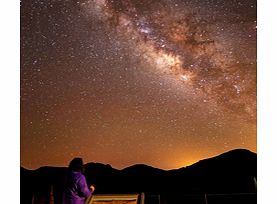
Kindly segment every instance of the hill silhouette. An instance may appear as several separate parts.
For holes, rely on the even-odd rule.
[[[136,193],[144,192],[147,199],[147,195],[160,195],[164,203],[172,204],[175,203],[205,203],[204,194],[245,194],[246,196],[237,200],[232,196],[226,200],[226,196],[224,197],[225,201],[217,197],[209,196],[209,203],[252,203],[256,203],[256,190],[254,180],[257,176],[257,154],[244,149],[238,149],[227,152],[215,157],[202,160],[190,166],[172,170],[164,170],[141,164],[134,165],[121,170],[116,169],[109,165],[105,165],[100,163],[89,163],[85,164],[85,173],[88,183],[93,184],[96,188],[95,194]],[[55,203],[62,203],[62,198],[63,180],[67,170],[67,167],[44,167],[34,170],[28,170],[22,167],[20,180],[21,190],[21,203],[32,203],[33,194],[37,203],[49,202],[51,187],[54,194]],[[146,199],[146,204],[154,202],[149,200]],[[247,197],[248,193],[251,196]]]

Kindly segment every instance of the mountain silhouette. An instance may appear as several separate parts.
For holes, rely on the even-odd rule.
[[[238,204],[243,203],[256,203],[256,190],[254,180],[257,176],[257,154],[245,149],[236,149],[212,158],[201,160],[193,165],[172,170],[163,170],[142,164],[138,164],[119,170],[112,167],[112,166],[99,163],[89,163],[85,164],[85,173],[88,184],[92,184],[96,187],[95,194],[120,194],[139,193],[144,192],[147,198],[148,194],[150,198],[145,200],[145,204],[154,203],[153,198],[151,202],[150,195],[160,195],[163,203],[171,204],[178,203],[206,203],[204,195],[209,195],[208,199],[209,203],[234,203]],[[21,184],[21,203],[32,203],[33,196],[36,203],[49,203],[50,193],[52,191],[56,204],[62,203],[62,196],[63,182],[67,169],[64,167],[44,167],[34,170],[29,170],[21,167],[20,186]],[[217,196],[222,194],[245,195],[243,196],[232,196],[228,198],[227,195],[223,197]]]

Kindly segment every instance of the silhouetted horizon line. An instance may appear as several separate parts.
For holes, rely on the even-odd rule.
[[[107,166],[113,169],[121,171],[132,167],[141,166],[149,167],[155,169],[157,169],[165,171],[176,170],[192,166],[200,162],[211,159],[219,157],[229,153],[241,151],[248,152],[252,153],[257,155],[257,152],[254,152],[248,149],[241,148],[237,148],[237,149],[228,150],[228,151],[218,154],[214,156],[201,159],[189,165],[178,167],[177,168],[165,169],[156,167],[149,164],[141,163],[137,163],[121,168],[116,168],[112,166],[112,164],[107,163],[95,162],[91,161],[84,164],[86,166],[92,164]],[[67,168],[67,166],[58,166],[44,165],[37,168],[32,169],[24,167],[23,165],[20,165],[21,168],[28,170],[33,171],[43,168]]]

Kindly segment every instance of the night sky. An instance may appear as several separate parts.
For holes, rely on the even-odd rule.
[[[66,166],[73,157],[83,157],[85,162],[100,162],[120,169],[134,164],[141,163],[164,169],[170,169],[182,167],[236,148],[244,148],[256,152],[256,79],[257,75],[256,56],[256,16],[256,0],[75,0],[21,0],[21,41],[20,45],[21,55],[20,87],[21,95],[20,115],[21,127],[21,166],[32,169],[42,166]]]

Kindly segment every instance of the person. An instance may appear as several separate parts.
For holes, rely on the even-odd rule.
[[[74,158],[70,163],[68,169],[67,176],[66,174],[65,182],[63,198],[63,204],[84,204],[87,198],[91,196],[95,189],[91,184],[90,189],[87,184],[85,176],[83,175],[83,171],[84,167],[83,166],[83,162],[82,158]]]

